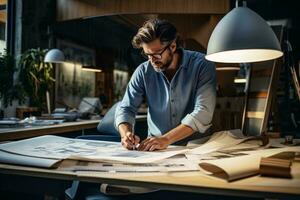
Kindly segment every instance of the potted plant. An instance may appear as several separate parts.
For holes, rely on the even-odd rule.
[[[53,76],[53,67],[51,63],[45,63],[44,60],[45,54],[47,53],[47,49],[42,49],[38,48],[36,49],[30,49],[24,52],[21,56],[19,63],[19,67],[20,71],[19,76],[19,80],[22,84],[22,86],[29,98],[30,106],[34,106],[40,108],[41,111],[46,109],[46,92],[51,90],[52,87],[55,80],[52,76]]]
[[[14,75],[16,71],[15,60],[13,56],[6,52],[4,54],[0,54],[0,95],[1,105],[6,108],[8,105],[12,105],[13,100],[18,100],[21,102],[25,101],[24,100],[24,93],[23,93],[20,85],[15,83],[14,80]]]

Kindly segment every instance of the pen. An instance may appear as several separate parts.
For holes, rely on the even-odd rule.
[[[134,143],[132,151],[133,150],[137,150],[139,146],[139,144],[135,145]]]
[[[136,150],[135,141],[134,133],[133,132],[132,142],[133,140],[133,145],[132,150]]]

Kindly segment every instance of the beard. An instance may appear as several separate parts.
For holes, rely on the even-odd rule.
[[[153,67],[156,72],[162,72],[166,71],[166,70],[170,65],[173,59],[174,54],[172,53],[170,53],[167,60],[164,62],[157,60],[159,61],[151,61],[151,63]]]

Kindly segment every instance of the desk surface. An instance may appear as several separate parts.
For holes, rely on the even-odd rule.
[[[89,129],[96,128],[100,120],[80,120],[82,121],[70,122],[65,122],[60,124],[43,126],[26,127],[8,128],[0,128],[0,141],[3,141],[21,139],[28,138],[37,136],[53,134],[57,134],[69,132],[80,131],[85,129]],[[136,118],[137,121],[141,121],[146,120],[147,115],[137,115]]]
[[[11,140],[26,138],[44,135],[53,134],[63,133],[75,131],[78,131],[86,129],[96,128],[100,120],[82,120],[84,121],[70,122],[65,122],[60,124],[43,126],[39,126],[14,128],[0,128],[0,141]]]
[[[107,183],[112,184],[126,185],[157,188],[171,190],[190,192],[209,194],[229,195],[254,197],[275,198],[288,198],[299,199],[300,195],[300,177],[293,179],[280,179],[261,177],[258,176],[244,179],[229,183],[223,180],[210,177],[199,172],[188,172],[166,173],[156,174],[158,173],[118,173],[96,172],[88,171],[90,172],[74,172],[64,171],[62,167],[67,167],[74,164],[75,161],[66,160],[61,163],[60,168],[56,169],[45,169],[4,164],[0,164],[0,173],[7,174],[21,175],[54,179],[73,180],[77,180],[89,182]],[[267,182],[271,182],[273,186],[263,185]]]

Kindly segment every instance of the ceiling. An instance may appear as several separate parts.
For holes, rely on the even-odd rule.
[[[106,48],[119,49],[130,45],[131,39],[143,22],[149,18],[158,17],[166,19],[175,24],[184,38],[186,47],[190,49],[205,52],[209,36],[214,26],[223,15],[214,15],[218,17],[212,22],[212,18],[211,15],[205,14],[124,14],[120,15],[116,15],[70,20],[57,23],[57,34],[61,37],[77,41],[88,46],[98,48]],[[285,18],[289,18],[292,22],[292,28],[290,26],[288,35],[293,47],[295,58],[296,60],[300,60],[300,19],[300,13],[295,3],[297,1],[287,0],[247,0],[247,6],[259,14],[266,20],[273,20]],[[235,7],[235,1],[231,0],[231,8]]]

